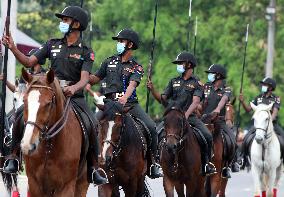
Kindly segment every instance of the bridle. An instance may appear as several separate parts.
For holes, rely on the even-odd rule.
[[[173,110],[174,110],[182,114],[181,130],[181,133],[179,134],[166,134],[165,138],[167,139],[168,138],[174,138],[179,142],[175,145],[180,146],[181,146],[183,141],[185,140],[185,137],[184,132],[186,125],[186,121],[185,123],[186,119],[184,113],[180,110],[178,108],[172,107],[170,111]],[[163,115],[165,116],[168,114],[166,113]]]
[[[61,131],[65,124],[68,118],[68,114],[70,101],[70,97],[68,97],[66,101],[66,102],[63,113],[59,120],[54,124],[51,127],[50,122],[50,118],[45,125],[40,125],[39,123],[30,121],[25,122],[25,127],[29,124],[34,126],[39,129],[40,133],[40,141],[44,140],[48,140],[52,138],[58,134]],[[49,110],[50,115],[52,111],[52,110],[56,105],[56,94],[54,90],[51,87],[43,85],[30,85],[27,91],[27,92],[31,89],[44,89],[49,90],[52,94],[52,99],[51,104]]]
[[[266,129],[262,128],[256,128],[254,129],[258,130],[256,129],[264,131],[265,135],[264,134],[265,139],[268,139],[272,137],[272,133],[271,131],[268,135],[267,131],[268,133],[269,124],[270,126],[270,121],[271,117],[269,116],[268,123]],[[259,111],[259,112],[263,111],[268,113],[268,116],[269,114],[270,113],[264,110],[263,110]]]

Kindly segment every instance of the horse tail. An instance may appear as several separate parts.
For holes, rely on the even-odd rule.
[[[1,172],[2,177],[4,185],[5,185],[6,189],[10,194],[14,185],[15,186],[17,187],[17,175],[8,174],[3,172]]]
[[[209,197],[210,197],[212,192],[211,191],[211,178],[209,177],[207,177],[205,183],[205,188],[206,196]]]

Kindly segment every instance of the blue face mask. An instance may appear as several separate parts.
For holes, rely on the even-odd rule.
[[[177,71],[180,75],[181,74],[185,72],[184,66],[182,65],[177,65]]]
[[[208,79],[210,82],[214,82],[215,80],[215,74],[213,73],[209,73],[208,75]]]
[[[125,43],[118,42],[117,45],[117,51],[119,55],[123,53],[125,50]]]
[[[69,31],[69,27],[70,25],[68,23],[60,22],[59,27],[60,32],[65,34],[66,33]]]
[[[266,93],[268,90],[268,86],[262,86],[261,88],[261,92],[264,93]]]

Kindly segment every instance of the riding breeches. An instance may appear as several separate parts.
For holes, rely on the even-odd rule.
[[[275,133],[279,135],[284,139],[284,131],[283,130],[277,122],[273,122],[273,125]]]
[[[151,146],[152,153],[155,154],[157,153],[158,139],[158,138],[156,130],[156,125],[155,123],[150,117],[141,107],[139,104],[140,103],[128,103],[127,102],[126,107],[131,106],[132,108],[129,112],[129,113],[138,118],[142,120],[145,124],[149,130],[151,134],[152,141]]]

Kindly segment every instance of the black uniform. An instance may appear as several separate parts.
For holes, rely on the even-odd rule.
[[[38,51],[34,54],[38,60],[49,58],[50,59],[51,67],[55,72],[56,77],[60,80],[66,80],[71,85],[75,84],[80,81],[81,75],[81,71],[91,72],[92,67],[94,59],[94,54],[91,48],[87,47],[84,42],[80,38],[73,44],[68,47],[67,42],[64,38],[62,39],[52,39],[47,42],[40,47]],[[71,102],[74,102],[76,106],[77,106],[86,113],[91,121],[93,127],[91,128],[96,128],[97,122],[94,115],[88,106],[86,101],[84,97],[83,90],[79,90],[71,98]],[[98,145],[97,138],[95,133],[91,133],[90,140],[90,149],[95,155],[97,161],[98,159]]]
[[[121,57],[117,55],[108,58],[102,63],[100,69],[94,74],[98,77],[105,82],[104,94],[107,98],[114,99],[116,93],[125,93],[130,81],[135,81],[139,85],[143,76],[144,72],[143,67],[136,62],[134,58],[130,58],[127,62],[121,62]],[[136,117],[142,120],[146,125],[150,131],[152,136],[152,143],[151,147],[153,152],[156,152],[157,146],[157,135],[155,127],[156,127],[155,123],[144,111],[139,104],[137,94],[135,89],[132,94],[128,99],[126,106],[131,106],[133,107],[129,112]]]
[[[280,106],[281,102],[280,101],[280,97],[273,94],[269,95],[271,96],[267,96],[265,95],[267,94],[263,93],[259,95],[251,102],[256,105],[260,104],[264,104],[268,105],[272,103],[274,103],[272,109],[273,111],[273,108],[278,108],[276,109],[280,110]],[[276,116],[276,120],[273,121],[273,125],[276,133],[284,138],[284,133],[283,129],[279,126],[278,122],[278,118]]]
[[[198,79],[196,77],[192,77],[187,80],[184,80],[180,75],[179,77],[173,78],[169,83],[167,87],[162,95],[165,95],[170,102],[170,100],[174,101],[186,112],[191,104],[193,100],[193,96],[198,96],[201,100],[203,96],[203,91],[202,87],[199,83]],[[207,141],[209,150],[205,150],[209,156],[210,157],[213,137],[212,136],[212,135],[204,124],[195,114],[191,114],[188,119],[188,122],[195,127],[200,130],[206,139]],[[204,159],[209,160],[210,158],[206,158]]]

